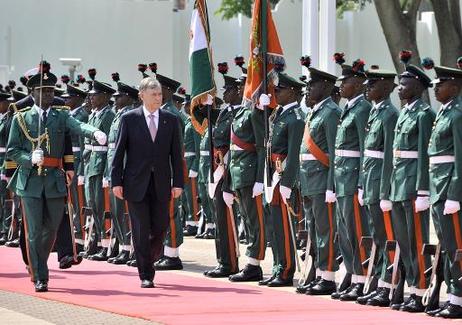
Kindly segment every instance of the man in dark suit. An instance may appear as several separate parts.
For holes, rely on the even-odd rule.
[[[159,258],[163,250],[163,240],[169,224],[169,205],[172,197],[177,198],[181,195],[183,186],[182,159],[179,124],[176,116],[164,110],[160,110],[162,103],[162,92],[161,85],[155,78],[149,77],[140,81],[139,94],[144,105],[123,115],[121,121],[112,167],[111,182],[115,196],[128,202],[129,211],[138,270],[142,288],[152,288],[154,275],[153,263]]]

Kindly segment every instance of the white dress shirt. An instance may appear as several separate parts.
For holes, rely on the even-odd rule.
[[[43,108],[42,110],[39,106],[38,107],[35,103],[33,107],[36,109],[36,110],[40,116],[40,117],[43,121],[43,111],[44,113]],[[47,117],[49,116],[50,109],[49,107],[46,111]]]

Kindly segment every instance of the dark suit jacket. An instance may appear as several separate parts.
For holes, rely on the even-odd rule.
[[[159,110],[159,118],[157,135],[153,144],[143,111],[143,106],[137,108],[122,115],[120,125],[111,172],[111,187],[123,186],[124,198],[128,201],[138,202],[143,199],[148,187],[152,169],[154,174],[156,195],[159,201],[170,200],[172,187],[183,188],[182,159],[179,124],[176,116],[164,110]]]

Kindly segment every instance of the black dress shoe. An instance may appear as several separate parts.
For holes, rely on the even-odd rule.
[[[389,300],[390,289],[386,288],[378,288],[376,292],[378,293],[373,297],[368,300],[366,304],[370,306],[385,307],[389,307],[390,305],[390,298]]]
[[[252,264],[247,264],[241,271],[233,275],[229,275],[229,280],[233,282],[245,282],[258,281],[262,280],[263,276],[262,270],[260,266],[250,265]]]
[[[344,291],[350,288],[352,284],[351,282],[352,276],[352,274],[350,273],[346,273],[343,279],[341,284],[339,285],[338,290],[340,292]]]
[[[97,261],[107,261],[108,258],[107,253],[107,248],[102,248],[97,254],[91,255],[87,258],[90,260]]]
[[[274,275],[270,275],[272,276],[267,278],[261,280],[261,281],[258,282],[258,285],[263,286],[269,285],[268,284],[268,283],[275,279],[277,275],[276,274],[272,274]]]
[[[83,258],[82,256],[78,255],[77,254],[75,261],[73,258],[72,263],[72,265],[78,265],[82,262]]]
[[[344,301],[356,301],[359,297],[363,296],[363,293],[364,283],[358,283],[354,285],[350,291],[340,296],[339,300]]]
[[[0,246],[2,245],[6,245],[5,244],[7,241],[7,236],[8,235],[4,234],[0,237]]]
[[[304,294],[308,291],[307,290],[314,286],[320,281],[323,279],[319,276],[312,281],[307,284],[308,285],[297,286],[296,291],[296,293]]]
[[[290,277],[286,279],[283,279],[280,275],[266,285],[269,287],[292,287],[293,285],[293,277]]]
[[[383,288],[378,288],[378,289],[367,294],[361,297],[357,297],[359,298],[355,302],[361,305],[366,305],[368,300],[374,297],[380,293],[379,291]]]
[[[433,317],[438,313],[440,312],[449,306],[449,301],[447,301],[443,306],[433,309],[431,309],[425,310],[425,313],[429,316]]]
[[[5,246],[10,247],[16,248],[19,247],[19,238],[16,238],[16,239],[9,241],[8,240],[5,244]]]
[[[203,239],[204,235],[205,237],[206,232],[202,232],[204,233],[199,233],[194,236],[195,238],[199,239]]]
[[[197,226],[187,225],[183,231],[183,235],[186,236],[195,236],[197,234],[198,228]]]
[[[422,303],[422,297],[415,295],[413,295],[411,299],[404,305],[399,309],[402,311],[414,313],[417,313],[424,312],[425,308]]]
[[[153,288],[155,287],[153,281],[149,280],[142,280],[141,283],[141,288]]]
[[[208,273],[216,270],[222,267],[222,265],[220,264],[218,265],[214,268],[209,270],[205,270],[203,273],[203,275],[207,276]]]
[[[35,291],[36,292],[47,292],[48,290],[48,285],[47,281],[36,281],[34,285]]]
[[[59,264],[59,268],[62,269],[67,269],[72,267],[74,259],[73,256],[64,256],[64,257],[60,259]]]
[[[310,288],[307,289],[306,294],[309,295],[330,295],[335,292],[336,292],[337,287],[335,281],[330,281],[323,279],[322,279]]]
[[[215,228],[208,228],[205,233],[203,237],[201,238],[206,239],[215,239],[216,235],[215,237]]]
[[[400,303],[391,303],[390,308],[393,310],[400,310],[401,308],[402,307],[410,302],[413,298],[414,294],[411,294],[406,300]]]
[[[127,251],[122,251],[119,255],[119,256],[114,259],[112,263],[117,265],[126,264],[126,263],[129,259],[129,252]]]
[[[348,287],[342,291],[341,292],[338,288],[338,291],[331,294],[331,298],[335,300],[339,300],[342,295],[346,294],[351,290],[352,290],[355,285],[353,282],[349,287]]]
[[[205,276],[212,278],[225,278],[237,273],[237,271],[232,271],[226,268],[222,267],[219,267],[206,273]]]
[[[164,256],[164,258],[154,263],[154,266],[155,270],[160,270],[158,271],[167,270],[182,270],[183,268],[182,262],[180,258],[178,257],[172,257]]]
[[[457,305],[450,303],[449,303],[447,307],[443,309],[434,316],[437,317],[438,317],[450,319],[457,319],[462,318],[462,306]]]
[[[131,259],[133,260],[129,260],[127,263],[128,266],[133,267],[137,267],[137,264],[136,259]]]

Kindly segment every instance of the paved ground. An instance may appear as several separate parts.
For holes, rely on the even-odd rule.
[[[46,300],[25,295],[0,291],[0,324],[32,324],[36,325],[49,324],[84,324],[86,323],[94,325],[99,324],[145,324],[152,323],[147,321],[68,304]],[[203,277],[202,272],[207,269],[214,267],[216,262],[215,255],[214,240],[202,240],[190,238],[185,238],[185,242],[180,250],[185,270],[176,272],[186,273],[194,277]],[[270,271],[272,258],[270,249],[268,247],[266,257],[262,265],[263,270],[267,275]],[[245,252],[245,247],[241,245],[241,256],[240,266],[243,267],[246,261]],[[276,290],[294,292],[294,288],[273,288]],[[339,280],[343,274],[342,269],[338,276]],[[255,283],[249,283],[248,286],[255,286]],[[296,273],[297,280],[300,273]],[[225,278],[218,281],[227,281]],[[56,258],[53,254],[50,258]]]

